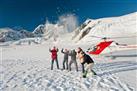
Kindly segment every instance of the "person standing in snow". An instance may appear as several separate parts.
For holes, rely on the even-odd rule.
[[[77,53],[77,55],[79,59],[82,66],[83,77],[85,78],[88,72],[92,72],[95,76],[97,74],[92,70],[94,63],[93,59],[88,55],[79,47]],[[85,68],[84,65],[86,64],[87,64]]]
[[[65,48],[64,52],[62,48],[61,53],[65,54],[64,55],[63,64],[63,70],[65,69],[65,65],[66,63],[66,68],[68,71],[68,54],[70,52],[66,49]]]
[[[76,70],[78,73],[78,67],[76,59],[76,54],[77,54],[75,50],[69,51],[69,54],[68,54],[71,58],[70,62],[69,63],[69,71],[71,71],[71,66],[73,62],[75,65]]]
[[[51,53],[51,59],[52,57],[51,64],[51,70],[53,70],[53,65],[55,60],[56,61],[57,69],[59,69],[58,58],[57,56],[58,48],[57,49],[54,45],[53,49],[49,49],[49,50]]]

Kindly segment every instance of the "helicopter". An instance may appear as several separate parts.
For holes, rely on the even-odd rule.
[[[87,53],[91,55],[99,55],[103,54],[103,51],[108,48],[111,50],[112,48],[111,49],[112,45],[113,45],[113,49],[115,44],[115,47],[121,49],[119,50],[130,49],[137,49],[137,45],[132,45],[117,43],[119,42],[114,41],[114,39],[126,38],[137,37],[137,36],[133,36],[119,37],[104,37],[94,36],[90,36],[92,37],[101,39],[102,41],[93,46],[92,46],[87,49]],[[106,57],[112,57],[113,59],[117,57],[132,57],[136,56],[137,58],[137,55],[110,55]]]

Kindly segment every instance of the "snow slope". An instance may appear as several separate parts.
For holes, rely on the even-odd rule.
[[[137,62],[136,60],[137,56],[133,57],[122,58],[110,59],[112,58],[101,56],[103,57],[93,57],[93,60],[94,58],[96,65],[95,63],[94,70],[97,72],[98,76],[89,77],[85,79],[81,77],[81,67],[79,63],[79,72],[75,72],[75,67],[72,67],[72,72],[57,70],[55,64],[54,66],[54,70],[50,70],[50,54],[48,50],[51,46],[55,44],[56,43],[46,42],[45,43],[37,45],[36,44],[28,45],[13,45],[5,47],[1,47],[1,51],[0,70],[0,91],[136,91],[136,87],[137,81],[134,80],[136,80]],[[77,47],[77,45],[66,45],[66,43],[58,43],[57,46],[58,46],[60,50],[62,47],[71,49]],[[59,51],[59,60],[60,68],[62,68],[62,64],[63,56]],[[114,53],[115,55],[119,53],[129,54],[129,50],[127,51],[121,51],[117,53]],[[136,53],[136,50],[130,50],[133,54]]]
[[[82,29],[81,26],[79,30],[76,31],[79,31],[79,34],[73,39],[77,42],[81,43],[85,43],[89,42],[92,43],[94,41],[100,41],[101,38],[106,37],[114,40],[115,41],[119,42],[120,43],[136,44],[136,40],[135,39],[137,38],[136,34],[137,36],[137,26],[136,28],[137,24],[136,22],[137,20],[137,12],[133,13],[126,15],[118,17],[104,18],[94,20],[90,19],[87,19],[83,25],[82,24]],[[129,40],[127,41],[124,40]]]

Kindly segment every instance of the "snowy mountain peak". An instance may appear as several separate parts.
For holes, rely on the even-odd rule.
[[[137,12],[134,13],[118,17],[105,18],[93,20],[92,19],[90,20],[91,19],[86,20],[84,24],[82,24],[82,29],[80,25],[79,30],[79,32],[75,38],[74,37],[74,41],[81,43],[93,42],[94,41],[92,40],[97,41],[104,37],[113,38],[115,38],[112,40],[118,41],[124,43],[126,43],[125,39],[128,39],[126,38],[131,37],[133,38],[129,38],[129,42],[129,44],[133,44],[137,43],[133,40],[136,36],[137,34],[136,26],[137,26],[136,22],[136,18]],[[121,37],[120,39],[116,39],[116,37]]]
[[[83,23],[87,25],[88,24],[93,21],[95,20],[91,19],[88,18],[88,19]]]
[[[34,34],[25,30],[23,30],[17,31],[10,28],[1,28],[0,31],[0,42],[5,42],[9,41],[18,40],[24,38],[30,37],[34,37]]]
[[[46,27],[42,24],[39,25],[39,26],[34,29],[33,33],[38,35],[43,34],[44,34],[44,27]]]
[[[1,28],[0,31],[0,33],[8,32],[13,31],[15,31],[9,28]]]

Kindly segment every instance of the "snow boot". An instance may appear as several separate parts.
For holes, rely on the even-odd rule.
[[[86,70],[83,74],[83,78],[86,78],[88,72]]]

